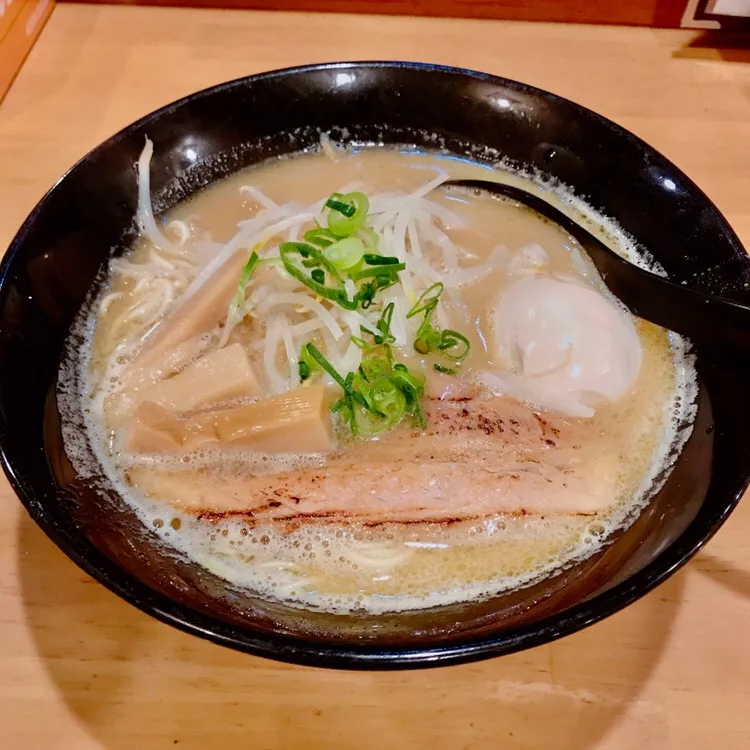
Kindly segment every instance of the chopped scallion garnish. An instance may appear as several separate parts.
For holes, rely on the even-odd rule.
[[[384,343],[391,344],[395,342],[395,338],[391,333],[390,329],[394,311],[395,309],[395,303],[391,302],[385,307],[381,316],[376,324],[376,328],[381,331],[382,336],[374,336],[375,343],[380,344]]]
[[[372,434],[386,430],[398,423],[404,418],[407,410],[407,400],[404,394],[393,380],[387,377],[383,377],[371,385],[365,395],[371,410],[358,415],[362,424],[362,431]]]
[[[245,303],[246,286],[258,263],[280,264],[288,274],[316,296],[352,311],[359,309],[365,310],[378,303],[378,293],[398,283],[400,274],[408,266],[397,256],[380,254],[378,247],[381,238],[367,223],[370,202],[365,194],[356,191],[344,194],[334,192],[324,204],[327,227],[315,222],[313,227],[303,232],[302,241],[280,243],[278,257],[260,259],[254,251],[240,276],[238,291],[233,299],[234,317]],[[350,341],[362,350],[359,368],[352,372],[340,373],[313,343],[305,343],[300,352],[298,366],[301,383],[325,372],[342,389],[343,395],[330,407],[353,436],[373,434],[392,427],[410,416],[419,427],[427,426],[420,399],[424,396],[424,374],[410,371],[406,365],[394,361],[392,324],[397,303],[390,302],[383,307],[375,326],[362,320],[361,335],[352,335]],[[426,354],[433,353],[450,360],[450,365],[435,363],[433,368],[441,372],[454,372],[469,354],[470,342],[464,335],[452,329],[438,330],[431,322],[444,286],[439,283],[427,288],[407,314],[408,319],[421,314],[425,316],[419,326],[414,345],[416,350]]]
[[[445,374],[451,375],[455,375],[457,371],[456,368],[446,367],[438,363],[433,363],[433,369],[438,372]]]
[[[358,303],[358,299],[350,300],[343,285],[343,281],[337,270],[322,254],[317,248],[299,243],[288,242],[280,244],[280,255],[287,273],[317,294],[338,304],[346,309],[355,310]],[[295,263],[293,259],[295,255],[308,257],[326,270],[338,285],[329,286],[319,280],[321,274],[316,274],[315,270],[308,275],[305,270]]]
[[[350,218],[354,216],[356,212],[356,207],[352,204],[341,201],[331,197],[326,201],[325,206],[336,212],[343,214],[346,218]]]
[[[444,287],[440,281],[432,285],[425,290],[411,309],[406,315],[407,319],[413,317],[423,312],[426,312],[426,317],[430,317],[436,308]]]
[[[362,258],[366,264],[375,266],[382,265],[395,265],[401,263],[397,257],[389,256],[382,256],[380,255],[367,253],[362,256]]]
[[[366,278],[376,278],[380,277],[391,278],[401,271],[405,270],[407,264],[399,263],[396,265],[389,265],[377,266],[358,271],[354,271],[349,273],[350,278],[354,280],[360,280]]]
[[[360,263],[365,253],[365,248],[362,240],[356,237],[346,237],[335,242],[324,249],[323,254],[336,268],[343,271],[351,268]]]
[[[241,273],[237,290],[230,304],[228,315],[229,320],[234,320],[240,308],[245,302],[246,287],[259,261],[259,257],[257,252],[253,251],[250,256]]]
[[[351,342],[355,344],[357,347],[366,352],[372,348],[364,339],[358,336],[352,335],[350,338]]]
[[[414,348],[418,353],[426,355],[433,352],[437,352],[452,361],[453,365],[449,367],[438,363],[433,364],[435,370],[442,373],[454,374],[470,353],[471,344],[467,337],[459,332],[452,329],[439,330],[432,325],[432,318],[443,290],[443,284],[438,282],[429,287],[419,298],[406,317],[410,318],[424,312],[424,318],[417,332],[414,342]]]
[[[325,206],[330,209],[327,220],[329,230],[335,235],[340,238],[350,237],[362,229],[365,225],[369,209],[369,200],[363,192],[351,192],[344,195],[334,194],[326,201]]]
[[[322,248],[326,248],[336,242],[338,238],[328,229],[318,226],[314,228],[306,231],[303,236],[305,242],[315,245]]]
[[[393,366],[392,380],[399,386],[406,398],[408,408],[421,428],[426,428],[426,420],[421,405],[421,398],[424,393],[424,377],[419,378],[411,373],[405,365],[399,363]]]
[[[358,393],[351,387],[351,383],[347,383],[345,378],[340,375],[325,357],[311,342],[302,347],[304,352],[306,350],[308,356],[312,358],[315,362],[337,382],[348,395],[363,406],[368,407],[367,402],[362,395]]]
[[[438,347],[442,354],[458,364],[462,363],[468,355],[471,349],[471,344],[467,337],[459,332],[451,329],[444,329],[441,333],[441,341]],[[454,349],[458,349],[458,351],[450,351]]]
[[[307,347],[303,346],[300,354],[299,363],[299,370],[300,380],[304,382],[306,380],[319,368],[317,363],[310,353]]]
[[[367,352],[356,372],[351,372],[344,376],[336,370],[321,352],[311,342],[303,346],[300,356],[300,377],[304,380],[317,370],[324,370],[341,387],[345,394],[331,406],[332,412],[339,414],[354,438],[360,434],[374,434],[394,426],[410,414],[421,428],[425,428],[426,424],[420,401],[424,393],[424,375],[411,373],[406,365],[393,362],[390,344],[383,341],[388,334],[393,307],[391,302],[379,320],[384,337],[374,337],[381,342],[369,347],[364,340],[358,337],[351,337],[353,341]]]

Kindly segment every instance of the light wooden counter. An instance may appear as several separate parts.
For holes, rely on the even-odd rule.
[[[4,750],[245,750],[430,748],[434,750],[687,750],[750,749],[750,502],[742,505],[706,550],[682,572],[634,606],[600,624],[550,646],[479,664],[426,672],[381,674],[330,672],[284,666],[236,654],[175,631],[138,612],[83,575],[32,525],[2,478],[0,504],[0,747]],[[640,135],[676,162],[705,189],[750,247],[750,51],[719,52],[691,45],[693,33],[444,20],[248,13],[59,5],[0,111],[0,247],[5,247],[27,213],[59,175],[90,148],[132,120],[177,97],[224,80],[275,67],[336,59],[400,59],[432,61],[487,70],[549,89],[599,111]]]

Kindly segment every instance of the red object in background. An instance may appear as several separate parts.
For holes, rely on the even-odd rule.
[[[214,8],[360,13],[446,17],[454,17],[603,24],[631,25],[679,28],[688,0],[84,0],[88,2]]]

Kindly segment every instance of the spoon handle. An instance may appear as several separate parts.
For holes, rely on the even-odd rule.
[[[612,250],[580,224],[540,197],[518,187],[484,180],[456,180],[443,183],[448,187],[459,187],[488,192],[514,200],[557,224],[577,241],[595,264],[604,282],[613,294],[621,300],[634,315],[687,337],[696,344],[746,359],[750,358],[750,307],[737,302],[695,290],[636,266]]]

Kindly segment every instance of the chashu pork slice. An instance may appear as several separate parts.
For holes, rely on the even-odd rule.
[[[127,473],[132,484],[150,498],[162,500],[187,513],[204,516],[241,515],[249,520],[346,519],[371,524],[479,519],[502,513],[544,515],[591,515],[610,506],[615,498],[616,465],[603,435],[593,441],[587,424],[542,418],[523,405],[506,397],[489,400],[442,401],[432,399],[427,402],[428,427],[423,433],[404,424],[377,440],[353,442],[326,458],[322,466],[303,466],[293,471],[271,474],[242,472],[220,475],[188,469],[133,466]]]

